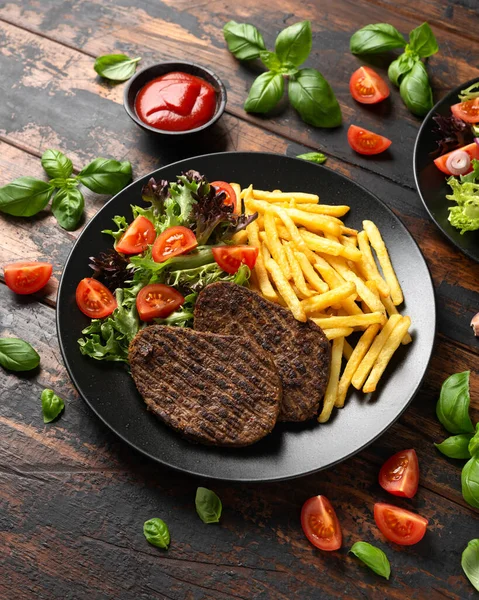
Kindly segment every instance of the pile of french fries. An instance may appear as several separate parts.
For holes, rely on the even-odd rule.
[[[258,213],[258,218],[235,236],[235,243],[252,245],[260,250],[251,278],[251,287],[271,301],[287,307],[300,322],[310,319],[322,328],[332,344],[331,370],[319,422],[328,422],[334,407],[343,408],[350,384],[366,393],[374,392],[380,379],[393,355],[401,344],[407,344],[412,341],[408,331],[411,324],[410,317],[400,315],[396,307],[403,303],[403,294],[381,234],[373,221],[363,220],[363,232],[346,227],[340,219],[351,209],[347,205],[319,205],[319,197],[314,194],[297,192],[265,191],[232,184],[238,197],[242,199],[246,214]],[[346,339],[356,331],[363,332],[354,349]]]

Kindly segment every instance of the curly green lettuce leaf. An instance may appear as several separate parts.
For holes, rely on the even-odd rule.
[[[452,194],[447,195],[446,198],[456,202],[457,206],[449,207],[449,222],[463,234],[468,231],[472,231],[479,230],[479,182],[467,180],[460,181],[454,177],[450,177],[447,181],[452,190]],[[475,164],[473,174],[477,168]]]

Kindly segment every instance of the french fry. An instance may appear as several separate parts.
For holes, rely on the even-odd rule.
[[[254,269],[258,281],[258,285],[264,297],[271,301],[277,301],[278,297],[270,282],[263,258],[262,247],[259,238],[259,232],[257,222],[253,220],[246,228],[249,244],[254,247],[258,248],[259,252]]]
[[[379,293],[383,297],[389,296],[390,292],[389,286],[380,274],[373,256],[367,235],[365,231],[360,231],[357,236],[358,244],[363,256],[362,263],[365,271],[365,275],[367,279],[375,281],[377,285]]]
[[[308,298],[312,296],[315,292],[310,291],[307,287],[305,279],[303,275],[302,269],[296,257],[294,252],[289,243],[282,244],[283,245],[291,271],[292,277],[295,284],[301,294],[304,298]]]
[[[312,266],[306,255],[302,252],[296,251],[295,256],[301,268],[303,273],[306,280],[313,288],[321,293],[325,293],[329,290],[329,286],[317,275]]]
[[[354,283],[348,282],[343,285],[321,294],[313,296],[305,300],[301,303],[307,315],[308,315],[315,311],[320,311],[337,303],[339,303],[346,298],[350,296],[356,291],[356,287]]]
[[[242,230],[232,235],[232,240],[235,245],[244,245],[248,243],[248,234],[246,230]]]
[[[296,203],[316,203],[319,201],[319,197],[315,194],[311,194],[302,192],[287,192],[275,191],[271,192],[262,190],[254,189],[254,198],[260,200],[266,200],[269,202],[281,202],[290,201],[293,197]]]
[[[332,345],[330,375],[323,402],[323,408],[318,418],[319,423],[326,423],[329,419],[336,400],[341,366],[344,342],[344,337],[339,337],[334,339]]]
[[[350,260],[355,261],[361,259],[361,254],[359,250],[350,246],[344,246],[337,241],[325,238],[306,230],[302,229],[299,231],[308,248],[316,252],[319,252],[334,256],[342,256]]]
[[[341,217],[348,213],[351,207],[344,205],[326,205],[316,204],[300,203],[302,204],[297,204],[297,208],[303,211],[313,213],[320,214],[337,217]],[[290,208],[296,208],[296,202],[290,202]]]
[[[253,187],[251,184],[248,187],[241,190],[240,198],[244,201],[245,209],[247,209],[247,204],[251,201],[253,200]],[[252,210],[248,213],[251,214],[256,212]],[[247,210],[244,211],[248,214]]]
[[[308,213],[304,211],[294,208],[282,208],[297,225],[302,225],[315,232],[326,232],[335,235],[340,235],[341,232],[342,222],[334,217],[321,214]],[[255,199],[249,202],[250,208],[263,214],[274,207],[267,202]]]
[[[345,281],[331,266],[326,260],[316,254],[314,266],[318,271],[331,289],[335,288],[345,283]],[[343,301],[340,305],[346,310],[348,314],[362,314],[362,311],[352,299],[348,298]]]
[[[343,338],[348,336],[352,334],[354,330],[353,328],[342,327],[326,329],[325,328],[324,333],[330,341],[341,337]]]
[[[343,351],[343,355],[346,360],[349,360],[353,352],[353,348],[345,338],[344,342]]]
[[[354,387],[359,390],[362,388],[366,379],[388,338],[402,317],[399,315],[392,315],[374,340],[371,346],[354,373],[351,382]]]
[[[291,272],[284,248],[280,241],[276,227],[274,213],[271,211],[267,211],[264,216],[264,221],[267,244],[269,250],[273,258],[280,267],[287,281],[291,278]]]
[[[283,272],[279,265],[273,259],[269,259],[266,263],[266,267],[270,273],[279,293],[293,314],[296,319],[303,322],[307,321],[306,315],[293,289],[285,277]]]
[[[410,326],[411,322],[410,317],[406,316],[401,318],[400,322],[395,326],[379,354],[374,364],[369,376],[361,390],[365,393],[371,393],[376,390],[377,384],[394,353],[400,345]]]
[[[382,325],[386,322],[386,315],[382,312],[373,312],[373,313],[357,315],[339,316],[333,316],[326,319],[321,319],[313,318],[312,320],[323,329],[327,328],[346,327],[355,327],[368,326],[375,323]]]
[[[339,381],[337,396],[335,406],[338,408],[343,408],[347,392],[354,374],[370,347],[380,328],[380,324],[373,324],[368,327],[359,340],[348,359],[348,361]]]
[[[233,183],[230,183],[231,186],[235,192],[237,199],[237,200],[241,200],[241,186],[237,183]]]
[[[280,225],[277,225],[278,234],[285,239],[289,239],[293,241],[297,249],[303,251],[307,250],[307,246],[294,222],[284,209],[280,207],[273,206],[271,210],[277,215],[287,231],[287,236]],[[280,226],[281,228],[281,234],[280,231]]]
[[[389,296],[387,297],[382,298],[382,301],[384,305],[389,316],[393,314],[399,314],[397,309],[396,307]],[[407,332],[402,341],[402,345],[406,345],[412,342],[412,338],[409,332]]]
[[[403,301],[403,294],[398,279],[392,266],[388,252],[377,226],[371,221],[365,220],[363,223],[363,227],[371,244],[375,251],[386,281],[390,289],[390,294],[395,306],[400,305]]]

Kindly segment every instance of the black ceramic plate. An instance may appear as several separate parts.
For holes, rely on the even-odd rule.
[[[66,263],[59,291],[57,322],[60,345],[68,371],[83,398],[104,423],[130,445],[157,461],[185,472],[213,478],[242,481],[259,481],[292,478],[326,468],[356,453],[379,436],[394,422],[410,403],[422,381],[431,355],[435,332],[435,305],[433,288],[429,272],[420,250],[398,218],[379,200],[363,188],[333,171],[307,162],[278,155],[257,153],[222,153],[188,159],[163,168],[133,183],[106,204],[90,222],[77,241]],[[344,410],[334,411],[330,423],[321,426],[314,420],[304,424],[280,424],[270,436],[248,448],[232,450],[206,447],[189,443],[146,411],[143,401],[126,369],[117,364],[98,362],[80,354],[77,341],[88,321],[75,306],[75,290],[80,278],[90,275],[87,258],[111,247],[111,238],[101,234],[101,230],[111,227],[111,218],[117,214],[131,217],[130,204],[141,204],[140,193],[142,186],[151,175],[173,181],[178,173],[195,168],[212,180],[238,181],[243,187],[253,182],[255,187],[262,189],[300,190],[319,194],[323,203],[350,204],[351,210],[346,220],[352,227],[361,227],[362,218],[374,219],[383,234],[407,301],[403,312],[411,316],[413,343],[399,349],[379,386],[379,392],[371,397],[355,394],[349,395]]]
[[[479,231],[467,232],[461,235],[459,230],[453,227],[448,220],[448,207],[455,204],[445,198],[451,191],[446,182],[446,176],[435,167],[431,153],[435,151],[437,147],[436,141],[438,137],[433,133],[434,125],[432,118],[437,113],[447,116],[451,115],[450,106],[459,102],[458,93],[479,80],[476,78],[459,86],[450,92],[436,104],[426,117],[418,133],[414,151],[414,172],[417,189],[427,211],[437,226],[450,241],[460,250],[475,261],[479,262]]]

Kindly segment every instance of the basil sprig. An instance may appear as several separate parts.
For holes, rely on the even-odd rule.
[[[102,158],[97,158],[89,164],[76,176],[72,176],[73,170],[73,162],[59,150],[47,149],[42,156],[41,162],[46,174],[51,178],[48,182],[30,177],[21,177],[0,188],[0,211],[14,216],[29,217],[35,215],[46,207],[53,197],[52,211],[60,226],[69,231],[76,229],[82,217],[84,209],[84,197],[78,187],[81,183],[96,193],[103,194],[116,194],[131,181],[132,175],[131,164],[127,161],[121,162],[114,160]]]
[[[143,532],[146,539],[150,544],[167,550],[170,543],[170,533],[168,527],[164,521],[158,518],[152,518],[144,523]]]
[[[469,459],[471,456],[468,446],[473,434],[469,433],[470,434],[461,434],[449,437],[439,444],[434,444],[435,446],[441,453],[450,458],[461,459]]]
[[[389,561],[385,553],[380,549],[366,542],[362,542],[361,541],[353,544],[349,552],[354,554],[358,558],[375,573],[389,580],[391,570]]]
[[[52,421],[58,417],[60,413],[65,409],[64,401],[60,397],[55,394],[53,390],[49,389],[44,389],[41,395],[41,400],[43,416],[44,423],[48,423]]]
[[[40,357],[30,344],[19,338],[0,338],[0,365],[6,369],[18,372],[32,370],[38,366],[40,362]]]
[[[240,24],[230,20],[222,29],[229,49],[235,57],[241,60],[250,60],[259,58],[269,71],[258,76],[254,82],[244,105],[246,111],[252,113],[266,113],[271,111],[283,97],[285,77],[289,79],[288,95],[291,103],[305,122],[313,126],[330,128],[340,126],[342,119],[340,106],[328,82],[317,70],[309,68],[299,68],[309,56],[312,48],[312,33],[310,21],[298,22],[280,32],[276,38],[274,53],[267,50],[262,36],[254,26],[249,24]]]
[[[98,57],[95,61],[94,66],[94,70],[102,77],[114,81],[121,82],[130,79],[134,74],[137,68],[137,64],[141,59],[141,57],[137,57],[131,60],[127,55],[121,54],[110,54]]]
[[[468,544],[462,555],[461,561],[461,565],[466,576],[475,589],[479,592],[479,539],[472,539]]]
[[[213,491],[203,487],[198,487],[195,500],[196,509],[199,516],[204,523],[212,523],[219,522],[222,511],[222,504],[220,498]]]
[[[327,158],[323,153],[317,152],[311,152],[302,154],[296,156],[296,158],[298,158],[318,164],[322,164],[326,162]]]
[[[470,402],[469,389],[469,371],[454,374],[445,380],[441,388],[440,397],[437,403],[436,410],[437,417],[446,430],[453,434],[468,433],[475,432],[469,414],[469,406]]]
[[[433,96],[425,66],[421,59],[429,57],[438,52],[438,46],[437,41],[428,23],[425,22],[410,32],[408,44],[405,39],[393,26],[385,23],[371,24],[354,33],[350,41],[350,49],[353,54],[366,54],[381,53],[396,48],[404,48],[404,52],[390,64],[388,71],[388,77],[395,86],[399,87],[402,100],[410,111],[417,116],[424,116],[433,107]]]

